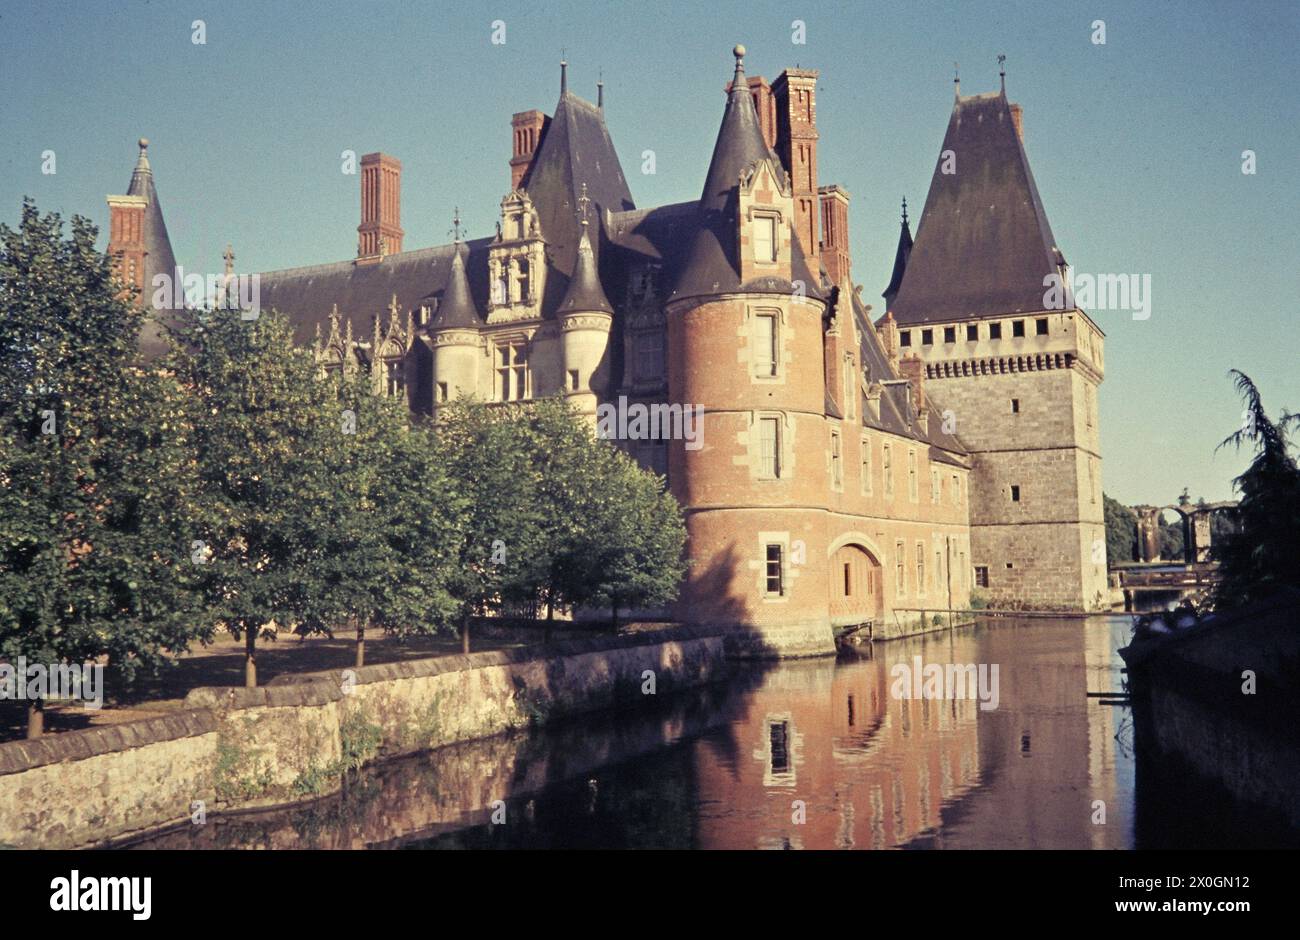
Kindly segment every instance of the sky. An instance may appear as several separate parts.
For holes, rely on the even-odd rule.
[[[67,4],[5,0],[0,16],[0,222],[16,225],[25,195],[43,210],[84,215],[106,229],[106,194],[125,192],[144,135],[177,260],[189,271],[219,274],[227,242],[242,273],[354,258],[360,178],[341,172],[343,151],[392,153],[403,162],[402,217],[407,249],[449,242],[455,206],[471,238],[491,234],[510,181],[511,114],[533,108],[553,112],[559,90],[559,59],[567,57],[570,89],[592,100],[603,76],[607,123],[638,207],[698,199],[723,107],[734,43],[747,46],[746,73],[773,78],[785,67],[818,68],[819,182],[849,189],[852,272],[878,317],[896,246],[901,197],[918,220],[952,107],[954,63],[965,95],[998,89],[998,54],[1006,54],[1007,95],[1024,106],[1025,145],[1054,234],[1076,273],[1150,275],[1150,311],[1144,320],[1127,311],[1090,311],[1106,336],[1106,376],[1099,395],[1104,490],[1126,504],[1173,502],[1186,486],[1193,498],[1228,499],[1248,456],[1214,448],[1242,419],[1227,370],[1240,368],[1257,381],[1270,414],[1300,409],[1300,109],[1296,72],[1300,2],[1271,2],[777,3],[484,3],[200,2],[196,0]],[[1255,173],[1243,173],[1243,151],[1253,151]],[[654,174],[643,173],[645,151],[654,151]],[[195,20],[202,20],[205,43],[195,44]]]

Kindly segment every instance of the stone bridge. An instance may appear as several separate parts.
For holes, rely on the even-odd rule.
[[[1236,507],[1237,501],[1194,504],[1184,497],[1178,503],[1161,506],[1140,505],[1132,507],[1137,516],[1137,535],[1139,560],[1144,563],[1162,561],[1160,543],[1161,515],[1167,508],[1177,512],[1182,519],[1184,538],[1184,562],[1190,565],[1209,563],[1211,542],[1211,517],[1214,512]],[[1174,562],[1180,559],[1167,559]]]

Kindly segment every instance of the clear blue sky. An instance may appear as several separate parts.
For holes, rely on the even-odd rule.
[[[897,236],[898,200],[905,193],[919,216],[951,107],[953,61],[960,62],[963,94],[996,89],[998,52],[1007,54],[1008,94],[1025,107],[1026,147],[1058,241],[1077,272],[1151,274],[1151,319],[1134,322],[1128,313],[1095,313],[1106,335],[1107,373],[1100,397],[1105,490],[1125,502],[1169,502],[1187,485],[1194,497],[1225,498],[1245,459],[1213,448],[1240,420],[1226,370],[1238,366],[1257,379],[1270,410],[1300,409],[1300,108],[1297,103],[1300,3],[835,3],[494,3],[490,4],[143,2],[61,4],[7,0],[0,10],[0,220],[15,224],[24,194],[46,209],[108,221],[104,195],[126,190],[139,137],[145,135],[177,257],[188,269],[217,273],[228,240],[244,273],[339,260],[355,255],[359,178],[340,173],[340,152],[385,150],[404,161],[402,220],[408,248],[444,243],[458,204],[472,236],[489,234],[509,182],[510,115],[530,107],[551,111],[558,95],[558,59],[566,50],[571,88],[594,101],[598,69],[605,75],[607,121],[638,206],[697,198],[706,171],[736,41],[748,46],[747,70],[772,78],[786,65],[819,68],[820,177],[849,188],[854,276],[879,314]],[[1257,152],[1258,174],[1241,174],[1241,151]],[[206,46],[191,43],[191,21],[206,20]],[[642,175],[640,153],[655,150],[657,174]],[[793,19],[806,21],[806,45],[791,43]],[[56,152],[57,174],[41,175],[41,154]],[[496,18],[506,21],[506,44],[489,42]],[[1090,42],[1095,19],[1106,21],[1106,45]]]

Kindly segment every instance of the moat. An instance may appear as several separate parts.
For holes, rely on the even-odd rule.
[[[1076,620],[1008,620],[882,644],[858,659],[792,661],[740,669],[730,681],[671,697],[647,697],[647,706],[569,720],[535,731],[470,742],[367,768],[339,796],[290,810],[217,818],[134,843],[155,848],[994,848],[1111,848],[1296,844],[1297,838],[1168,762],[1135,758],[1130,710],[1116,698],[1087,694],[1122,692],[1122,663],[1115,651],[1128,641],[1130,619],[1116,616]],[[997,708],[981,709],[979,698],[901,699],[892,695],[899,663],[910,668],[918,655],[925,664],[998,664]]]

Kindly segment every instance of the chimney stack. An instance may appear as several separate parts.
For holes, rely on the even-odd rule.
[[[1010,103],[1010,109],[1012,118],[1018,137],[1022,144],[1024,139],[1023,126],[1023,107],[1017,103]]]
[[[794,227],[810,267],[816,272],[818,264],[818,225],[817,140],[815,93],[818,74],[817,70],[786,69],[771,86],[776,106],[776,151],[792,180],[795,214]]]
[[[908,380],[911,387],[913,401],[919,414],[924,412],[926,408],[926,402],[924,390],[924,381],[925,363],[914,353],[901,359],[899,365],[899,370],[902,377]]]
[[[358,263],[376,263],[385,256],[402,252],[403,233],[400,224],[400,197],[401,163],[394,157],[376,151],[361,158],[361,222],[359,226]]]
[[[851,290],[848,224],[848,206],[850,195],[846,189],[837,185],[829,185],[818,188],[821,212],[821,231],[820,254],[832,283],[837,286],[848,284]]]
[[[541,140],[550,122],[550,117],[537,109],[514,114],[512,118],[512,130],[513,136],[512,157],[510,161],[512,190],[519,188],[530,167]]]
[[[143,293],[145,289],[145,260],[147,253],[144,237],[144,225],[147,200],[144,196],[109,196],[107,200],[110,210],[110,233],[107,253],[112,258],[117,279],[126,288],[135,288]]]

